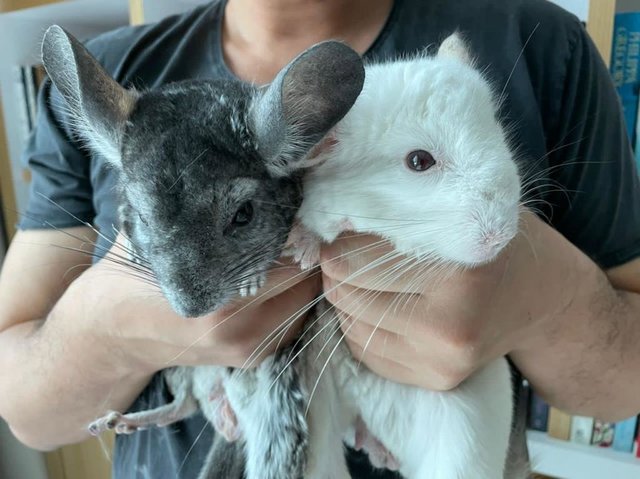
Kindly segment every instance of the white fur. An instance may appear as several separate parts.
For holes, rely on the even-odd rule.
[[[393,241],[398,250],[419,256],[435,256],[439,259],[469,265],[487,261],[493,257],[484,255],[478,249],[483,235],[491,231],[503,231],[506,237],[514,236],[517,226],[517,209],[520,193],[517,169],[503,131],[495,118],[495,107],[491,89],[479,72],[464,63],[448,57],[424,57],[376,65],[367,68],[364,88],[355,105],[335,129],[337,143],[322,154],[322,163],[309,171],[305,181],[304,200],[299,213],[300,222],[327,241],[333,241],[341,231],[341,224],[348,219],[356,231],[380,233]],[[433,168],[421,173],[410,171],[404,164],[406,154],[419,149],[429,151],[438,162]]]
[[[303,225],[326,241],[333,241],[349,222],[355,231],[376,233],[392,241],[398,252],[423,259],[470,266],[490,261],[517,231],[520,188],[518,172],[503,129],[495,119],[496,106],[490,86],[472,65],[469,54],[459,37],[450,37],[439,54],[367,67],[364,90],[351,110],[333,132],[337,143],[321,153],[322,159],[305,177],[304,200],[298,216]],[[322,432],[312,430],[312,435],[338,435],[351,442],[355,417],[358,412],[371,432],[386,446],[400,464],[400,471],[407,479],[503,479],[512,419],[512,392],[509,368],[505,359],[495,360],[451,392],[432,392],[387,381],[355,364],[343,343],[336,346],[337,355],[320,381],[318,401],[324,401],[333,381],[341,398],[342,411],[323,411],[338,416],[340,425],[329,417],[316,418],[313,424],[324,427]],[[413,150],[427,150],[438,164],[421,174],[407,169],[404,157]],[[326,465],[339,462],[334,450],[313,451],[320,443],[311,441],[311,457],[324,456]],[[334,317],[325,317],[315,328],[320,328]],[[325,476],[308,474],[313,479]]]

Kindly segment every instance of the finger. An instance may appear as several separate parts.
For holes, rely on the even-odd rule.
[[[345,281],[355,286],[371,289],[376,289],[394,292],[421,292],[422,283],[421,278],[426,274],[427,266],[403,255],[395,251],[390,243],[375,236],[363,235],[342,236],[329,245],[324,245],[321,258],[321,266],[324,274],[338,281]]]
[[[411,369],[387,357],[381,356],[371,351],[367,347],[366,351],[360,344],[351,341],[347,338],[347,343],[352,355],[356,361],[360,362],[376,374],[380,376],[402,384],[417,385],[416,376],[415,372]]]
[[[355,318],[360,322],[367,323],[372,327],[376,327],[402,335],[407,335],[416,324],[423,324],[419,316],[423,311],[420,295],[416,294],[393,293],[361,289],[348,284],[338,284],[329,278],[324,277],[323,281],[325,297],[341,312]]]
[[[457,386],[465,378],[459,372],[437,362],[422,358],[417,365],[415,356],[411,362],[400,361],[394,354],[400,350],[388,348],[384,354],[380,354],[376,349],[369,346],[365,347],[360,342],[347,338],[346,340],[353,357],[364,364],[373,372],[392,381],[435,391],[449,390]]]
[[[395,333],[366,323],[359,320],[355,320],[350,318],[341,321],[341,328],[347,340],[352,344],[357,344],[360,349],[368,351],[375,355],[383,357],[390,357],[395,361],[404,364],[412,362],[417,355],[416,349],[409,343],[404,336]]]

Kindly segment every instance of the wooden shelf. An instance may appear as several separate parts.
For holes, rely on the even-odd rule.
[[[587,446],[551,438],[546,433],[529,430],[527,434],[530,456],[533,468],[536,473],[547,475],[563,479],[602,479],[606,478],[619,479],[638,479],[640,475],[640,459],[636,458],[630,453],[623,453],[607,448],[600,448],[593,446]]]

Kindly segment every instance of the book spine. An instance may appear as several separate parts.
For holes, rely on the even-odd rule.
[[[27,138],[31,131],[31,127],[30,112],[28,106],[24,80],[23,70],[21,66],[13,66],[12,71],[14,78],[14,84],[16,99],[20,106],[18,118],[14,119],[19,123],[22,130],[22,138]]]
[[[633,148],[636,165],[639,173],[640,171],[640,96],[638,99],[638,104],[637,109],[638,113],[636,119],[635,143],[633,144]]]
[[[575,443],[587,445],[591,444],[594,423],[594,419],[590,417],[578,416],[573,416],[571,422],[571,426],[570,441]]]
[[[594,427],[592,439],[592,445],[600,447],[611,447],[614,439],[614,429],[615,423],[602,421],[597,419],[594,422]]]
[[[532,390],[531,389],[530,394],[528,425],[528,427],[531,429],[543,432],[547,431],[548,424],[549,406],[545,401]]]
[[[572,416],[553,407],[549,407],[548,428],[548,435],[557,439],[568,441],[570,437]]]
[[[37,94],[34,76],[33,75],[33,70],[31,66],[22,66],[23,75],[23,79],[25,86],[25,92],[27,107],[29,115],[30,127],[30,132],[35,127],[36,119],[36,112]]]
[[[623,452],[632,452],[634,440],[636,436],[637,421],[637,417],[633,417],[626,420],[617,422],[615,424],[615,434],[613,442],[613,449]]]
[[[631,145],[635,145],[635,135],[639,96],[638,92],[640,57],[640,12],[630,12],[615,14],[612,50],[611,67],[611,74],[622,104],[627,130]]]

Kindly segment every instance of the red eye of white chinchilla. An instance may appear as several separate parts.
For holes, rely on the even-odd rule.
[[[422,172],[427,170],[436,164],[436,162],[432,155],[426,151],[422,150],[416,150],[409,153],[406,158],[406,163],[409,168],[414,171],[418,172]]]

